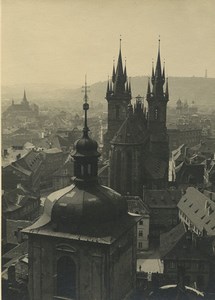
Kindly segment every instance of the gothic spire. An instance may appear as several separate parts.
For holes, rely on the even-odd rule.
[[[159,37],[158,51],[157,62],[155,72],[155,76],[156,78],[160,78],[162,75],[161,66],[160,51],[160,39]]]
[[[27,103],[28,101],[26,96],[26,92],[24,88],[24,90],[23,101],[22,99],[23,103]]]
[[[120,46],[118,60],[117,65],[115,78],[114,85],[114,93],[120,95],[124,93],[125,91],[125,85],[126,81],[123,70],[122,56],[121,49],[121,37],[120,39]]]
[[[165,76],[165,71],[164,69],[162,74],[162,70],[161,66],[160,51],[160,39],[159,37],[158,52],[157,61],[155,70],[155,74],[154,77],[152,76],[153,91],[152,89],[153,94],[158,96],[158,95],[162,96],[163,94],[163,87],[165,80],[166,79],[162,76]]]
[[[152,74],[151,81],[153,85],[155,79],[154,66],[154,60],[152,60]]]
[[[129,94],[131,94],[131,81],[129,77],[128,90]]]
[[[120,46],[118,60],[116,72],[116,76],[123,76],[123,65],[122,61],[121,46],[121,37],[120,39]]]
[[[151,95],[151,90],[150,83],[150,79],[148,76],[148,81],[147,94],[147,100],[149,100]]]
[[[164,60],[163,68],[163,72],[162,76],[165,83],[165,62]]]
[[[127,80],[127,75],[126,62],[126,58],[125,60],[125,64],[124,71],[124,76],[126,82]]]
[[[113,60],[113,66],[112,77],[112,81],[114,84],[116,77],[115,64],[115,60]]]
[[[109,80],[109,75],[108,77],[107,88],[107,93],[106,91],[107,95],[110,91]]]
[[[168,82],[168,78],[166,78],[166,86],[165,95],[166,101],[169,101],[169,95]]]

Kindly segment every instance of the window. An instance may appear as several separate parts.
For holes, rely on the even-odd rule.
[[[74,261],[68,256],[63,256],[58,260],[57,265],[57,296],[65,297],[66,298],[71,299],[75,299],[76,297],[76,267]]]
[[[142,237],[143,235],[143,231],[141,230],[139,230],[139,237]]]
[[[138,242],[138,248],[141,249],[143,248],[142,242]]]
[[[139,221],[139,225],[143,225],[143,221],[141,221],[143,220]]]

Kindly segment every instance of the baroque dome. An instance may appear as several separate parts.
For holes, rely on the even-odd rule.
[[[71,227],[74,231],[77,226],[78,230],[81,226],[87,225],[85,226],[100,225],[106,223],[113,222],[127,215],[127,202],[120,194],[109,188],[98,184],[90,186],[86,186],[83,188],[76,185],[72,185],[69,190],[68,190],[63,194],[60,197],[54,204],[51,211],[51,220],[59,229],[69,227]]]

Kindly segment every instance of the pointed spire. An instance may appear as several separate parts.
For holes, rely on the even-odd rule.
[[[129,77],[129,82],[128,91],[131,95],[131,79]]]
[[[161,67],[160,52],[160,37],[159,35],[158,46],[158,51],[157,62],[156,66],[155,75],[156,78],[160,78],[162,76],[161,73]]]
[[[148,76],[148,81],[147,94],[147,100],[149,95],[150,98],[151,90],[150,83],[150,79]]]
[[[115,60],[113,58],[113,66],[112,79],[113,84],[114,83],[116,78],[115,64]]]
[[[110,84],[109,87],[110,94],[111,93],[113,92],[113,87],[111,79],[109,83]]]
[[[109,80],[109,75],[108,77],[107,88],[107,93],[106,91],[107,95],[110,91]]]
[[[84,99],[83,110],[85,111],[84,124],[83,133],[83,137],[88,137],[89,127],[88,129],[87,122],[87,110],[89,109],[89,105],[87,101],[88,101],[87,88],[87,75],[85,75],[85,79],[84,94]]]
[[[166,79],[166,86],[165,95],[166,101],[169,101],[169,95],[168,82],[168,76]]]
[[[161,66],[160,51],[160,38],[159,36],[158,51],[157,61],[156,65],[154,77],[154,79],[152,75],[152,82],[153,86],[152,93],[156,96],[160,95],[162,98],[163,92],[163,87],[165,80],[165,66],[162,73],[162,70]]]
[[[24,88],[24,90],[23,101],[22,99],[23,103],[27,103],[28,101],[26,96],[26,92]]]
[[[116,76],[123,76],[123,65],[122,61],[121,46],[121,37],[120,39],[120,46],[118,60],[116,74]]]
[[[154,61],[152,58],[152,74],[151,81],[153,85],[155,79],[154,66]]]
[[[124,73],[124,78],[126,82],[127,80],[127,73],[126,64],[126,60],[125,58],[125,62]]]
[[[165,59],[164,61],[163,68],[163,72],[162,76],[165,83]]]

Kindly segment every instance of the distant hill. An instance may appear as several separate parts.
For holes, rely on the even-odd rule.
[[[183,100],[187,100],[190,104],[193,100],[198,105],[211,105],[215,104],[215,78],[191,77],[169,77],[169,87],[170,99],[169,106],[175,105],[175,104],[179,97]],[[40,105],[46,103],[47,105],[51,102],[53,106],[59,106],[68,105],[71,107],[79,103],[83,98],[83,93],[81,92],[82,88],[74,89],[60,86],[40,85],[25,86],[27,95],[29,101],[37,103]],[[92,101],[96,104],[106,104],[105,97],[107,82],[98,82],[90,86],[90,91],[89,95],[90,101]],[[2,86],[2,98],[4,105],[8,102],[8,106],[12,98],[17,102],[21,101],[23,94],[23,87],[17,86]],[[132,96],[136,97],[139,93],[142,97],[146,95],[148,77],[144,76],[140,76],[131,78]]]

